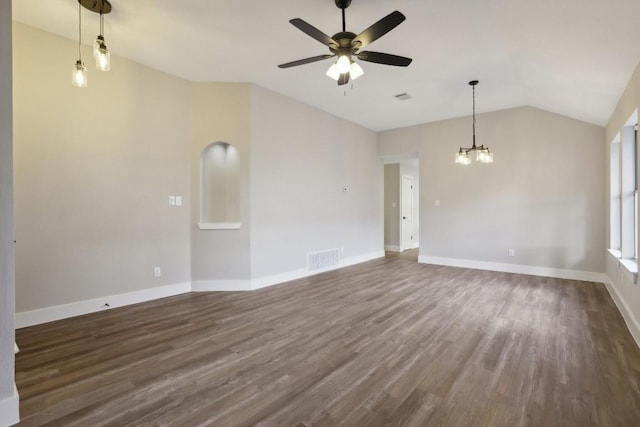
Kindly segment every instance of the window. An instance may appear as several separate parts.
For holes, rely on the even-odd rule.
[[[620,259],[621,263],[634,273],[637,271],[638,247],[638,150],[637,123],[637,112],[634,113],[625,126],[616,137],[610,147],[610,232],[610,252]]]
[[[633,229],[634,243],[634,259],[638,260],[638,167],[638,150],[637,127],[637,122],[634,127],[633,140],[633,155],[634,165],[633,170],[634,190],[633,195],[634,193],[633,209],[634,207],[634,225]]]

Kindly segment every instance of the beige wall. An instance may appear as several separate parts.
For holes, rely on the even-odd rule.
[[[13,203],[13,166],[12,145],[13,141],[12,126],[12,65],[11,0],[0,0],[0,402],[13,395],[14,369],[14,295],[14,250]],[[0,415],[0,424],[5,418]]]
[[[251,85],[242,83],[190,83],[190,102],[192,109],[191,125],[193,130],[191,145],[191,190],[192,204],[191,227],[191,273],[193,281],[222,280],[245,280],[250,278],[250,245],[249,240],[251,235],[249,171],[251,158],[250,143]],[[237,230],[200,230],[197,226],[200,213],[200,155],[207,146],[215,142],[225,142],[231,144],[238,150],[240,177],[240,214],[241,228]]]
[[[19,312],[183,282],[190,281],[189,190],[189,144],[191,140],[189,92],[186,81],[147,68],[119,57],[113,57],[112,72],[100,74],[88,60],[89,86],[83,90],[70,85],[70,72],[78,48],[72,41],[14,22],[14,80],[16,232],[16,270],[17,308]],[[168,206],[168,195],[180,195],[185,199],[182,207]],[[162,278],[153,278],[153,266],[162,266]],[[84,46],[84,58],[91,59],[90,46]]]
[[[598,272],[604,271],[602,252],[604,245],[604,210],[603,206],[605,186],[602,142],[604,137],[603,128],[530,107],[513,109],[478,115],[478,143],[489,145],[496,156],[492,165],[479,164],[463,167],[454,163],[454,155],[460,145],[469,146],[471,142],[471,117],[465,117],[379,133],[379,150],[382,157],[419,151],[420,160],[420,255],[459,259]],[[515,248],[516,257],[508,257],[508,248]],[[435,207],[435,200],[440,200],[440,207]]]
[[[357,257],[381,251],[383,247],[383,164],[377,157],[376,136],[374,132],[255,85],[252,92],[251,151],[251,251],[252,277],[256,278],[306,268],[306,253],[344,247],[343,258]]]
[[[610,219],[608,210],[610,197],[609,186],[610,144],[614,139],[616,134],[624,127],[627,120],[636,109],[640,110],[640,63],[632,75],[606,127],[606,136],[604,141],[603,156],[607,171],[604,181],[607,189],[606,198],[602,203],[607,209],[607,224],[606,229],[607,233],[606,246],[609,242]],[[634,283],[633,277],[625,271],[613,257],[603,250],[607,261],[607,267],[606,271],[612,283],[613,288],[626,311],[625,316],[627,322],[633,331],[636,338],[640,344],[640,285]],[[640,168],[637,172],[640,178]]]

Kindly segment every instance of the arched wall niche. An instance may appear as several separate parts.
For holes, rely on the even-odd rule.
[[[201,230],[230,229],[239,229],[241,225],[240,206],[240,160],[238,150],[231,144],[227,142],[214,142],[205,147],[200,155],[200,221],[198,225]]]

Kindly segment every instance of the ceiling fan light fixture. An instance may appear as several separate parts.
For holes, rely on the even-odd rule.
[[[346,55],[340,55],[337,60],[336,63],[337,70],[340,74],[344,74],[349,72],[351,67],[351,60],[348,55],[344,54]]]
[[[364,74],[364,71],[361,66],[354,61],[352,61],[350,67],[350,71],[349,71],[351,79],[352,80],[354,80],[358,78]]]
[[[338,81],[339,77],[340,77],[340,73],[337,68],[337,66],[334,62],[334,64],[332,64],[328,70],[327,69],[326,75],[336,81]]]

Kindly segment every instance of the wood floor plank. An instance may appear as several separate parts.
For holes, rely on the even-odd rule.
[[[418,264],[416,250],[407,252],[253,292],[191,293],[18,330],[15,337],[21,350],[16,357],[16,380],[21,398],[21,426],[428,426],[640,426],[640,352],[603,284]]]

